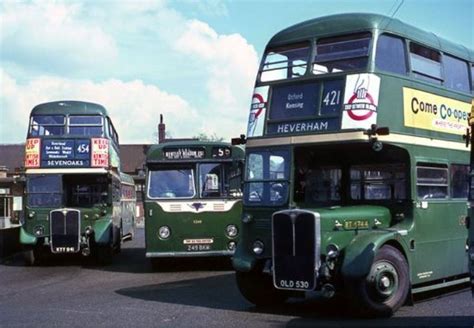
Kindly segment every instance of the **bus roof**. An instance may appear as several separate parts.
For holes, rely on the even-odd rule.
[[[243,147],[231,145],[230,143],[218,141],[212,141],[190,140],[187,141],[175,141],[167,142],[160,144],[152,145],[149,149],[147,153],[147,160],[150,161],[164,160],[163,149],[184,148],[194,148],[199,147],[209,149],[220,147],[227,147],[232,149],[232,159],[243,159],[245,155]],[[205,159],[213,159],[209,156],[206,156]]]
[[[93,115],[97,115],[108,116],[107,110],[103,106],[99,104],[89,102],[77,101],[56,101],[54,102],[50,102],[37,105],[31,110],[31,115],[52,115],[61,113],[66,115],[71,114],[81,115],[82,114]]]
[[[289,27],[279,32],[272,37],[267,46],[269,48],[295,42],[308,40],[315,37],[326,37],[350,33],[355,33],[365,31],[376,30],[393,34],[412,40],[429,47],[440,50],[466,60],[474,61],[474,51],[463,46],[446,40],[434,34],[405,23],[400,20],[377,14],[357,13],[347,13],[315,18]]]

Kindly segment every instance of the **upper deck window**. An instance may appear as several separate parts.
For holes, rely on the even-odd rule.
[[[461,91],[466,92],[470,92],[469,77],[469,71],[467,62],[454,57],[448,55],[444,55],[443,60],[443,65],[445,76],[445,86],[452,89]]]
[[[340,72],[350,70],[363,69],[367,68],[369,50],[371,38],[370,33],[365,33],[361,34],[356,34],[319,39],[316,44],[316,54],[314,59],[313,70],[313,74],[323,74]]]
[[[267,51],[264,57],[264,61],[260,73],[260,82],[266,82],[284,79],[290,79],[299,77],[304,75],[307,69],[307,64],[309,57],[309,45],[305,43],[306,44],[300,44],[284,47],[271,49]]]
[[[414,43],[410,43],[410,57],[412,70],[415,77],[432,82],[439,84],[441,84],[442,79],[441,70],[441,57],[440,53],[436,51]]]
[[[65,120],[65,116],[61,115],[39,115],[35,116],[32,116],[31,120],[30,133],[31,136],[43,136],[56,135],[60,135],[64,134]]]
[[[377,44],[377,48],[375,62],[377,68],[384,71],[405,75],[407,73],[407,69],[405,52],[404,41],[398,37],[394,37],[389,35],[384,34],[379,37]]]
[[[96,136],[102,136],[103,132],[103,120],[101,116],[92,116],[69,116],[69,134],[73,135]]]

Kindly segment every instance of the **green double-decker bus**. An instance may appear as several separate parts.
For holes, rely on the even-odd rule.
[[[147,174],[146,180],[145,223],[146,257],[153,259],[160,258],[208,256],[229,256],[234,253],[240,234],[240,217],[242,208],[241,173],[243,169],[244,152],[243,148],[220,142],[194,141],[169,142],[152,146],[148,151],[146,160]]]
[[[20,241],[25,249],[25,259],[28,264],[35,264],[47,253],[57,254],[78,253],[88,257],[92,252],[102,264],[109,262],[114,251],[119,251],[123,237],[133,236],[134,229],[136,193],[133,178],[120,172],[119,147],[118,135],[105,108],[97,104],[79,101],[58,101],[38,105],[31,110],[25,150],[26,195],[24,221],[20,231]]]
[[[469,128],[466,137],[468,141],[465,146],[471,146],[470,157],[470,163],[469,186],[469,206],[467,223],[468,235],[468,246],[467,246],[469,254],[469,267],[471,283],[471,288],[473,299],[474,297],[474,150],[473,146],[474,140],[474,99],[472,102],[471,115],[469,121]]]
[[[266,47],[257,76],[247,130],[241,239],[233,259],[238,287],[245,298],[256,305],[282,302],[291,296],[302,296],[308,291],[320,291],[323,296],[346,295],[359,314],[389,316],[416,293],[467,281],[466,218],[468,188],[469,154],[461,138],[465,132],[472,96],[474,52],[398,20],[376,14],[343,14],[314,19],[288,28],[273,36]]]

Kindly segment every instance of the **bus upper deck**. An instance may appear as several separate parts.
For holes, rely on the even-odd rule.
[[[103,106],[97,104],[78,101],[58,101],[38,105],[33,108],[31,112],[26,144],[26,150],[25,167],[28,173],[28,169],[49,168],[107,168],[112,167],[119,168],[120,164],[119,157],[118,135],[106,110]]]
[[[465,131],[474,75],[474,52],[466,48],[404,23],[396,19],[374,14],[343,14],[314,19],[291,27],[276,34],[267,45],[257,76],[248,126],[247,137],[276,137],[312,135],[322,133],[351,132],[371,129],[374,124],[380,127],[389,127],[393,138],[395,134],[443,139],[456,142]],[[361,135],[347,133],[348,138]],[[296,139],[306,140],[302,137]]]

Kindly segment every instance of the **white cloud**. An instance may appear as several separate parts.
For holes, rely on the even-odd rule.
[[[113,79],[98,83],[86,80],[68,80],[60,78],[43,76],[32,80],[24,85],[18,83],[4,71],[0,71],[1,90],[0,103],[2,122],[0,130],[1,142],[22,142],[27,130],[27,123],[30,110],[36,105],[44,102],[62,100],[79,100],[99,103],[106,107],[119,134],[122,143],[148,143],[152,141],[152,135],[156,131],[160,113],[164,114],[168,127],[180,127],[187,126],[192,133],[197,134],[198,132],[194,123],[197,117],[196,110],[190,106],[187,102],[178,96],[169,94],[152,85],[148,85],[138,80],[126,82]],[[180,135],[184,137],[189,135]]]
[[[174,46],[179,51],[189,56],[190,60],[196,60],[196,65],[207,72],[208,78],[206,84],[210,106],[206,110],[208,117],[216,117],[216,119],[203,121],[203,129],[208,133],[215,133],[222,136],[222,127],[225,126],[226,136],[235,136],[244,132],[253,84],[258,65],[258,57],[254,48],[240,34],[220,35],[207,24],[197,20],[189,20],[186,25],[186,30],[177,40]]]
[[[69,69],[100,67],[109,63],[117,57],[117,47],[114,39],[103,30],[99,23],[85,23],[82,18],[82,6],[75,2],[71,3],[59,2],[37,2],[29,3],[8,1],[1,4],[0,11],[0,19],[1,25],[0,42],[2,46],[1,57],[5,60],[23,64],[23,65],[57,72]]]
[[[124,142],[147,142],[154,131],[160,113],[164,113],[167,126],[173,137],[190,137],[201,132],[223,136],[226,140],[245,132],[251,95],[258,62],[258,57],[254,47],[238,34],[223,35],[204,22],[188,18],[163,1],[120,1],[116,3],[104,2],[61,2],[5,3],[0,6],[0,23],[1,61],[11,61],[3,73],[4,85],[0,86],[1,107],[9,113],[19,110],[21,118],[11,115],[7,117],[23,127],[21,132],[14,132],[10,126],[0,121],[1,141],[20,141],[24,138],[28,113],[33,106],[42,102],[61,99],[71,99],[95,101],[118,113],[111,113]],[[223,14],[226,8],[219,0],[212,0],[205,3]],[[14,93],[5,92],[6,83]],[[178,90],[176,81],[182,81],[182,85]],[[173,95],[164,91],[173,89]],[[86,78],[77,81],[78,76]]]

